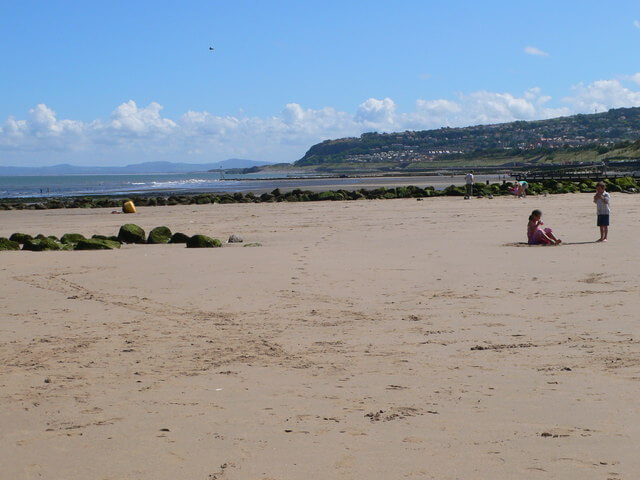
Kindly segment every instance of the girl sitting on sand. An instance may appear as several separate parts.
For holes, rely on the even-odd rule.
[[[531,213],[527,227],[528,244],[533,245],[556,245],[561,243],[561,240],[555,237],[551,228],[543,228],[544,224],[541,219],[542,215],[541,211],[536,209]]]

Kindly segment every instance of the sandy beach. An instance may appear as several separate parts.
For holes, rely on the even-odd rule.
[[[612,222],[608,244],[596,244],[595,208],[588,193],[541,197],[462,200],[458,197],[334,202],[141,207],[136,215],[111,215],[111,209],[0,211],[0,237],[19,232],[60,236],[67,232],[114,235],[122,223],[135,222],[147,230],[160,225],[189,234],[203,233],[224,240],[233,233],[262,246],[225,245],[222,249],[187,249],[182,245],[127,245],[116,251],[0,252],[0,479],[98,480],[165,480],[430,479],[438,480],[533,479],[617,480],[638,478],[640,429],[640,261],[640,195],[612,194]],[[543,209],[545,221],[566,244],[556,247],[524,247],[527,216],[535,208]]]

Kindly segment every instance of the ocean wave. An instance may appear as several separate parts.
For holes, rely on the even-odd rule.
[[[149,188],[157,188],[176,187],[193,185],[211,183],[215,183],[220,180],[214,179],[186,179],[184,180],[154,181],[148,182],[128,182],[129,185],[138,186],[145,186]]]

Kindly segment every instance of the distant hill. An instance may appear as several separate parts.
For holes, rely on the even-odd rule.
[[[38,176],[42,175],[111,174],[136,174],[205,172],[211,170],[238,168],[249,168],[257,166],[270,165],[266,162],[242,159],[228,159],[219,162],[200,164],[165,162],[147,162],[119,167],[76,166],[67,164],[63,164],[45,167],[20,167],[10,166],[4,167],[0,166],[0,175],[5,176],[33,175]]]
[[[294,163],[295,166],[321,166],[328,170],[343,168],[347,166],[364,170],[378,167],[384,169],[407,169],[480,163],[484,165],[500,165],[512,163],[545,163],[590,161],[608,158],[612,151],[624,151],[633,142],[640,139],[640,107],[613,109],[603,113],[577,115],[537,121],[519,121],[499,124],[417,131],[408,131],[397,133],[366,133],[356,137],[328,140],[311,147],[301,159]],[[637,149],[632,149],[630,158],[638,158]]]

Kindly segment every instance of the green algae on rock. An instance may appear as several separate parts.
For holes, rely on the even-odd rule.
[[[17,242],[11,240],[4,237],[0,237],[0,250],[19,250],[21,245]]]
[[[33,238],[31,235],[23,233],[13,233],[9,238],[9,240],[16,242],[20,244],[24,244],[26,240],[32,240]]]
[[[173,244],[182,243],[187,243],[190,237],[189,236],[185,234],[180,232],[177,232],[172,235],[170,240],[169,243],[175,243]]]
[[[164,244],[169,242],[172,237],[172,232],[168,227],[164,226],[160,226],[151,230],[148,236],[147,243],[150,244]]]
[[[107,239],[99,239],[93,238],[91,239],[85,239],[81,240],[75,245],[74,250],[98,250],[113,249],[117,249],[121,247],[121,243],[119,242]]]
[[[62,250],[63,246],[59,243],[46,237],[41,239],[33,239],[25,241],[23,246],[23,250],[35,251],[58,250]]]
[[[122,243],[146,243],[146,239],[145,232],[140,226],[133,224],[126,224],[121,226],[118,235],[118,240]]]
[[[205,235],[193,235],[187,242],[187,248],[213,248],[222,247],[222,242],[218,239],[212,238]]]
[[[60,238],[60,242],[64,244],[75,244],[79,242],[80,240],[84,240],[86,239],[83,234],[75,233],[66,233]]]

